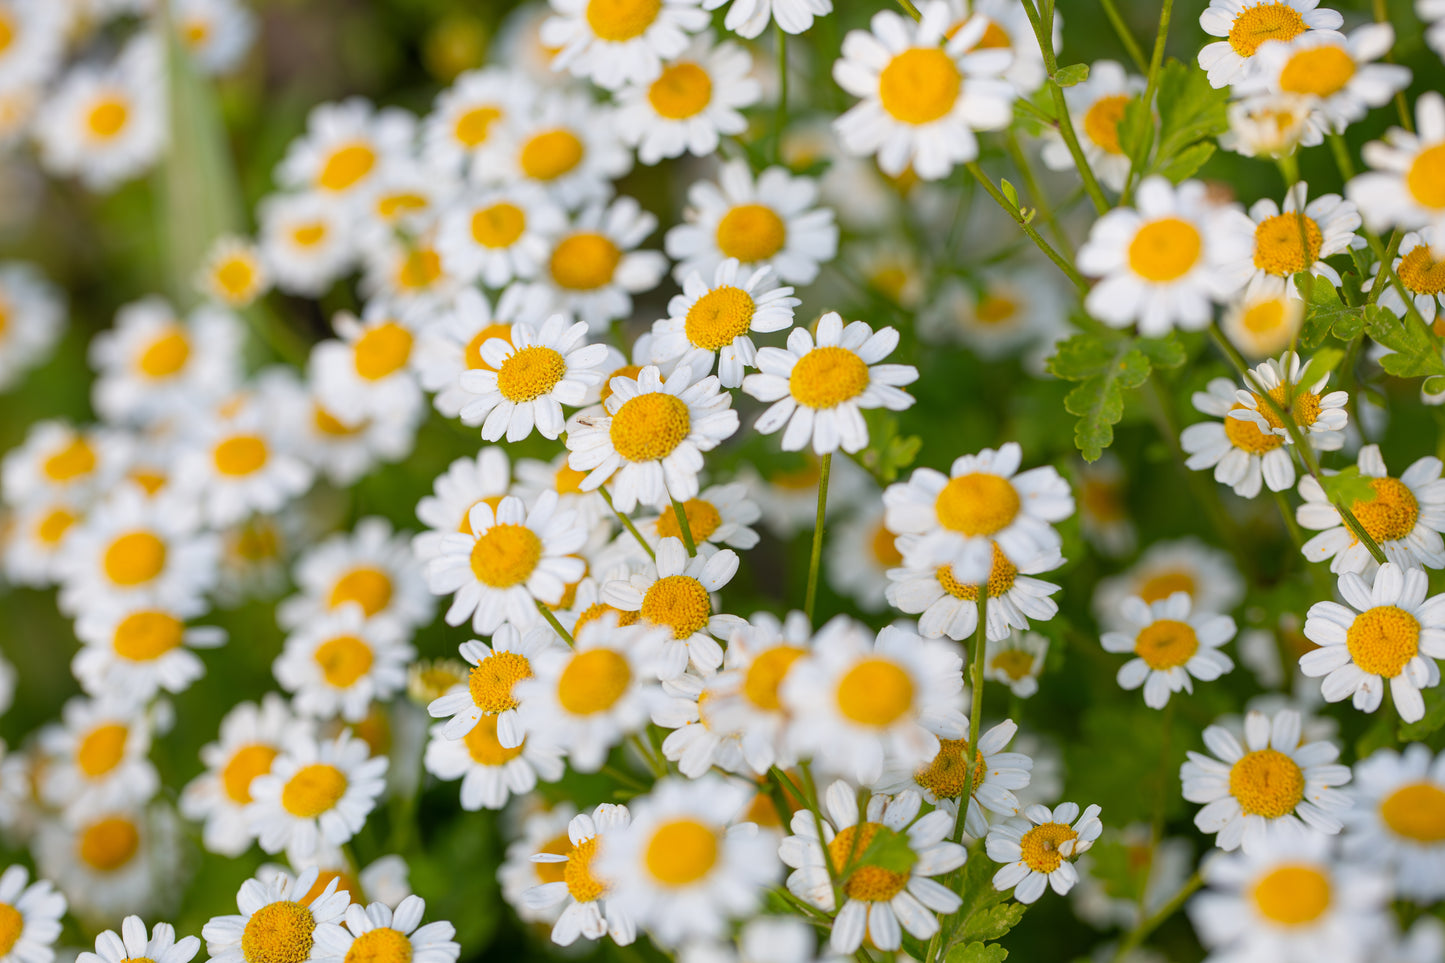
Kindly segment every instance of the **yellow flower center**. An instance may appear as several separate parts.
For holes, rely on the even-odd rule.
[[[524,583],[532,574],[541,559],[543,548],[542,540],[524,524],[502,523],[493,526],[479,536],[471,552],[470,564],[475,577],[483,584],[495,589],[504,589]]]
[[[136,825],[126,817],[110,816],[99,820],[86,827],[80,834],[78,853],[81,860],[93,869],[102,872],[113,872],[127,865],[140,849],[140,834]]]
[[[1005,649],[994,656],[990,664],[992,668],[1004,674],[1009,678],[1016,682],[1030,675],[1033,670],[1034,656],[1023,649]]]
[[[903,668],[888,659],[874,657],[861,660],[844,674],[838,685],[836,699],[839,710],[848,719],[865,726],[886,727],[904,717],[913,706],[915,692],[913,680]]]
[[[895,119],[905,124],[920,125],[936,121],[950,113],[954,107],[962,87],[962,76],[957,66],[943,49],[935,47],[914,47],[895,55],[883,69],[879,78],[879,96],[883,109]]]
[[[410,963],[413,956],[413,947],[408,937],[395,929],[388,927],[378,927],[367,931],[356,937],[344,958],[344,963]]]
[[[317,185],[325,191],[340,192],[352,187],[370,173],[377,160],[377,155],[371,146],[365,143],[357,142],[339,148],[328,157],[317,178]]]
[[[910,878],[909,873],[899,873],[878,866],[863,865],[854,867],[843,882],[844,894],[851,898],[867,902],[884,902],[899,894],[906,886]],[[864,853],[883,827],[879,822],[866,822],[859,825],[843,827],[828,845],[828,858],[838,872],[843,872]]]
[[[533,180],[548,181],[554,180],[572,171],[583,160],[585,149],[581,140],[571,131],[559,128],[534,135],[522,147],[519,158],[519,164],[524,174]]]
[[[589,26],[596,37],[607,42],[624,42],[640,36],[653,24],[661,10],[663,0],[589,0],[586,9],[586,17]]]
[[[674,639],[686,639],[705,629],[712,614],[710,597],[706,588],[695,578],[682,575],[662,577],[649,586],[641,604],[641,618],[650,624],[670,627]]]
[[[1431,209],[1445,208],[1445,144],[1437,144],[1419,152],[1413,160],[1405,178],[1406,187],[1416,202],[1422,206]]]
[[[1401,786],[1382,800],[1380,807],[1381,819],[1395,834],[1426,845],[1433,845],[1445,841],[1445,789],[1431,782],[1417,782]]]
[[[355,370],[360,377],[373,381],[382,379],[394,373],[407,364],[411,354],[414,338],[408,329],[393,321],[387,321],[367,329],[353,344]]]
[[[579,493],[581,483],[589,473],[572,469],[564,462],[557,470],[554,476],[554,489],[561,495]]]
[[[242,953],[246,963],[303,963],[310,957],[316,921],[309,909],[294,901],[277,901],[262,907],[255,912],[247,922],[242,936]]]
[[[550,258],[550,272],[557,285],[568,290],[589,291],[603,287],[611,282],[623,253],[606,235],[592,232],[581,232],[567,237],[557,244]]]
[[[511,346],[511,326],[507,324],[496,323],[488,325],[476,333],[471,339],[464,350],[464,362],[467,368],[473,370],[495,370],[482,358],[481,347],[486,341],[494,338],[502,340]]]
[[[1418,653],[1420,624],[1414,615],[1394,606],[1376,606],[1358,615],[1347,631],[1346,646],[1353,662],[1365,672],[1388,679],[1396,677]]]
[[[591,870],[591,865],[597,854],[600,837],[595,836],[582,842],[566,854],[568,858],[562,873],[570,895],[578,902],[588,902],[598,899],[606,892],[606,885],[595,877]],[[539,867],[553,867],[559,864],[541,863]]]
[[[1397,275],[1406,288],[1415,294],[1438,295],[1445,290],[1445,262],[1434,257],[1430,245],[1421,243],[1402,258],[1397,268]]]
[[[1245,330],[1257,335],[1272,333],[1283,327],[1286,321],[1287,304],[1283,298],[1270,298],[1252,303],[1244,311],[1240,320]]]
[[[1281,447],[1285,442],[1281,436],[1271,433],[1266,433],[1254,422],[1226,416],[1222,421],[1227,437],[1235,447],[1253,454],[1260,454]],[[1261,402],[1256,409],[1269,421],[1273,416]],[[1231,410],[1244,410],[1247,406],[1236,403]]]
[[[377,199],[375,207],[377,215],[384,221],[393,222],[407,214],[424,210],[428,205],[428,199],[419,193],[408,191],[395,191],[381,194]]]
[[[688,341],[695,346],[711,351],[720,350],[748,332],[755,310],[755,302],[745,290],[731,286],[721,286],[699,298],[687,312],[684,328]]]
[[[688,437],[692,425],[687,405],[676,396],[664,392],[654,392],[633,397],[623,404],[612,418],[608,434],[617,453],[631,462],[645,462],[664,458],[670,454]]]
[[[710,103],[712,94],[712,81],[707,72],[695,63],[680,62],[666,68],[658,79],[649,87],[648,98],[654,110],[663,118],[679,120],[694,116],[702,112]]]
[[[1198,652],[1199,644],[1195,631],[1188,623],[1172,619],[1161,619],[1143,628],[1136,637],[1135,652],[1151,669],[1162,671],[1185,665]]]
[[[174,375],[184,367],[190,355],[190,346],[184,332],[176,328],[172,328],[152,341],[142,353],[137,364],[143,373],[152,378],[165,378]]]
[[[720,219],[716,231],[716,241],[722,256],[734,258],[746,264],[770,259],[784,248],[787,238],[787,225],[773,209],[761,204],[751,203],[733,207]]]
[[[67,445],[48,457],[43,464],[42,469],[47,478],[55,482],[66,482],[90,473],[95,469],[97,458],[94,450],[84,438],[76,435]]]
[[[667,887],[680,887],[695,883],[707,876],[717,862],[720,848],[718,831],[714,828],[692,819],[685,818],[663,823],[654,831],[645,851],[645,863],[650,874],[658,882]]]
[[[534,345],[516,351],[504,361],[497,373],[498,389],[506,400],[516,403],[528,402],[547,394],[562,380],[567,371],[565,360],[559,352],[549,347]]]
[[[1274,275],[1288,276],[1306,269],[1319,259],[1323,239],[1321,229],[1313,218],[1304,215],[1302,231],[1301,216],[1296,212],[1285,212],[1267,218],[1256,227],[1254,262],[1255,267]]]
[[[213,275],[214,284],[223,292],[230,303],[238,303],[250,297],[256,286],[256,267],[247,256],[238,255],[226,259],[216,265]]]
[[[504,495],[499,494],[485,497],[476,501],[462,513],[457,529],[458,533],[469,535],[477,534],[472,528],[470,521],[470,509],[482,503],[488,505],[495,513]]]
[[[1203,246],[1201,234],[1193,224],[1176,217],[1165,217],[1147,223],[1140,227],[1128,248],[1128,258],[1131,269],[1145,280],[1158,283],[1173,281],[1183,276],[1194,267],[1201,257]]]
[[[950,530],[969,536],[991,536],[1004,529],[1013,522],[1021,507],[1019,495],[1009,480],[993,474],[975,472],[952,478],[938,494],[935,505],[935,512],[941,525]]]
[[[353,685],[368,672],[374,662],[374,655],[370,646],[360,638],[350,635],[342,635],[327,640],[317,647],[314,654],[315,660],[321,669],[326,682],[333,687],[344,689]]]
[[[332,764],[314,763],[299,769],[284,785],[281,795],[282,806],[289,813],[301,819],[313,819],[332,809],[344,795],[348,785],[347,776]]]
[[[1190,572],[1182,570],[1166,570],[1155,574],[1141,583],[1136,594],[1148,604],[1165,599],[1178,592],[1183,592],[1193,598],[1197,591],[1196,581]]]
[[[121,98],[112,96],[100,100],[93,104],[87,116],[87,126],[94,136],[101,139],[110,139],[119,134],[126,125],[129,117],[128,104]]]
[[[985,592],[985,598],[997,598],[1008,592],[1013,586],[1019,572],[995,542],[992,547],[992,561]],[[935,577],[946,592],[953,597],[977,602],[977,585],[960,583],[954,575],[952,565],[947,563],[935,569]]]
[[[502,111],[491,105],[483,105],[469,109],[458,116],[454,124],[453,133],[456,140],[464,146],[470,149],[481,145],[488,137],[492,124],[502,117]]]
[[[1086,135],[1103,151],[1112,155],[1122,154],[1118,130],[1126,109],[1133,97],[1127,94],[1117,94],[1099,97],[1089,108],[1084,117],[1083,124]]]
[[[249,744],[237,750],[223,768],[220,775],[222,786],[230,800],[239,805],[249,804],[252,800],[250,788],[255,778],[270,772],[274,760],[279,753],[273,746],[261,744]]]
[[[591,715],[610,709],[624,694],[632,679],[631,669],[624,657],[612,649],[598,648],[576,653],[564,669],[558,681],[557,692],[559,705],[573,715]]]
[[[869,543],[874,558],[880,566],[886,569],[896,567],[902,564],[902,554],[897,548],[895,535],[887,529],[883,522],[879,521],[875,526]]]
[[[1011,47],[1011,40],[1006,30],[993,20],[987,20],[985,31],[978,43],[976,49],[1002,49]],[[951,38],[956,29],[951,31],[947,35]]]
[[[564,882],[567,863],[550,862],[532,863],[534,872],[541,883]],[[570,856],[574,849],[568,835],[565,831],[542,845],[537,852],[553,855]]]
[[[313,403],[312,409],[313,423],[320,432],[328,436],[339,438],[349,437],[359,434],[367,427],[368,421],[364,420],[354,426],[350,426],[342,422],[324,408],[318,403]]]
[[[135,612],[125,617],[116,628],[113,640],[113,649],[120,657],[134,661],[148,661],[156,659],[180,645],[183,637],[183,623],[171,614],[161,611],[148,610]]]
[[[116,768],[124,757],[129,731],[125,725],[117,723],[103,723],[90,730],[81,740],[76,751],[76,764],[87,777],[92,779],[107,774]]]
[[[687,520],[689,529],[695,541],[706,541],[720,526],[722,521],[720,513],[712,503],[699,498],[693,498],[684,503],[684,514]],[[656,526],[658,537],[668,537],[681,538],[681,529],[674,510],[664,509],[658,519]]]
[[[298,246],[304,248],[310,248],[324,241],[328,233],[328,226],[323,222],[318,221],[301,224],[293,228],[291,235],[293,242]]]
[[[929,764],[915,772],[914,779],[918,785],[931,792],[938,798],[957,799],[963,795],[969,771],[967,760],[969,745],[966,739],[940,740],[940,751]],[[973,779],[972,787],[974,791],[983,783],[987,769],[982,753],[975,751],[974,756]]]
[[[138,586],[152,580],[162,572],[166,563],[167,547],[158,537],[148,531],[133,531],[115,538],[103,555],[103,567],[107,577],[114,584],[126,587]]]
[[[1305,779],[1300,767],[1288,756],[1274,749],[1263,749],[1249,752],[1231,766],[1229,779],[1230,793],[1239,803],[1244,813],[1274,819],[1291,813],[1302,799],[1305,791]]]
[[[485,247],[497,249],[510,247],[522,236],[526,227],[526,214],[521,208],[511,203],[502,201],[476,211],[472,214],[470,225],[472,237],[479,244]]]
[[[1308,29],[1300,13],[1286,3],[1278,2],[1264,2],[1244,9],[1235,18],[1228,35],[1228,41],[1234,51],[1242,57],[1252,57],[1263,42],[1274,40],[1288,41]]]
[[[500,743],[497,733],[498,720],[496,716],[483,716],[477,723],[462,739],[473,762],[481,766],[494,767],[501,766],[522,754],[524,745],[508,748],[503,747]]]
[[[514,652],[496,651],[470,670],[468,681],[469,693],[475,705],[485,714],[497,714],[517,707],[518,703],[511,693],[517,682],[533,675],[529,660],[524,656]]]
[[[24,929],[24,919],[22,914],[9,903],[0,903],[0,957],[8,955],[18,941]]]
[[[1324,872],[1314,866],[1304,865],[1284,865],[1271,870],[1253,884],[1251,895],[1260,913],[1269,920],[1285,926],[1299,926],[1313,922],[1327,911],[1331,903],[1331,884]]]
[[[640,618],[640,613],[631,611],[621,611],[605,603],[597,602],[589,606],[580,614],[574,627],[574,635],[584,626],[610,614],[615,616],[619,627],[626,627],[637,623]]]
[[[15,38],[15,24],[8,13],[0,13],[0,54],[9,49]],[[8,953],[9,947],[7,946],[4,951]]]
[[[264,439],[256,435],[237,435],[226,439],[217,444],[213,450],[213,458],[217,471],[224,475],[238,477],[250,475],[264,467],[268,459],[268,448]]]
[[[1033,871],[1045,874],[1051,873],[1058,869],[1064,858],[1059,848],[1077,839],[1079,835],[1067,824],[1055,822],[1048,822],[1035,827],[1024,834],[1020,842],[1022,861]]]
[[[635,380],[642,370],[640,365],[627,364],[622,366],[608,374],[601,387],[600,400],[604,402],[613,394],[611,383],[612,379],[620,377]]]
[[[37,539],[46,544],[51,545],[57,544],[79,519],[77,515],[64,508],[55,508],[45,515],[36,527],[35,532]]]
[[[854,352],[839,346],[816,347],[798,359],[789,378],[789,390],[796,402],[812,409],[831,408],[861,395],[870,384],[869,368]]]
[[[1372,478],[1370,483],[1375,495],[1369,499],[1355,499],[1350,508],[1357,519],[1377,542],[1395,541],[1406,538],[1414,529],[1419,517],[1419,503],[1409,487],[1399,480],[1392,478]]]
[[[778,711],[781,706],[779,689],[792,665],[806,653],[803,649],[789,645],[780,645],[762,652],[753,661],[746,672],[743,685],[743,693],[757,708],[768,711]]]
[[[1279,80],[1280,88],[1286,92],[1327,98],[1344,88],[1356,72],[1357,65],[1344,47],[1331,44],[1325,44],[1303,49],[1293,54],[1281,72]]]
[[[393,592],[392,578],[385,572],[375,568],[362,566],[350,571],[337,580],[333,587],[328,600],[329,607],[334,609],[348,602],[359,603],[367,617],[375,616],[389,605]]]
[[[406,252],[399,262],[395,276],[395,284],[398,289],[405,291],[417,291],[424,290],[439,279],[443,274],[440,257],[435,249],[425,246],[417,246]]]

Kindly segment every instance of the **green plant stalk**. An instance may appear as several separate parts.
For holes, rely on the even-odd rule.
[[[1384,258],[1380,261],[1377,272],[1371,283],[1371,288],[1366,297],[1366,304],[1372,304],[1377,303],[1380,293],[1384,290],[1386,277],[1390,273],[1402,239],[1402,234],[1397,230],[1393,231],[1389,242],[1385,250]]]
[[[1171,697],[1163,713],[1161,744],[1159,759],[1159,785],[1151,815],[1149,841],[1137,903],[1140,919],[1144,917],[1144,903],[1158,845],[1163,835],[1166,808],[1172,779],[1167,767],[1171,746],[1173,725],[1179,699]]]
[[[1396,90],[1394,100],[1401,125],[1407,132],[1414,133],[1414,129],[1403,90]],[[1389,24],[1388,0],[1372,0],[1372,15],[1374,20],[1379,23]],[[1383,58],[1387,63],[1397,63],[1392,49],[1386,51]]]
[[[899,6],[910,16],[916,21],[921,20],[921,13],[911,0],[897,0]]]
[[[1147,70],[1148,66],[1142,50],[1122,16],[1114,0],[1099,0],[1114,30],[1129,56],[1139,71],[1143,72]]]
[[[655,561],[656,557],[655,552],[652,547],[644,538],[629,517],[618,511],[614,504],[611,496],[604,486],[599,486],[598,491],[614,514],[645,551],[649,557]]]
[[[813,620],[816,600],[818,580],[820,571],[827,498],[830,477],[832,452],[822,456],[820,469],[815,528],[812,544],[805,600],[804,612],[810,624]]]
[[[1145,92],[1142,101],[1144,108],[1152,113],[1154,100],[1158,88],[1159,78],[1172,12],[1172,0],[1163,0],[1155,41],[1150,60]],[[1137,172],[1132,159],[1121,199],[1121,204],[1127,204],[1131,198]]]
[[[975,762],[982,721],[983,677],[986,653],[988,585],[986,581],[976,586],[977,626],[975,636],[971,678],[972,682],[970,721],[966,757],[964,761],[966,768],[963,792],[960,798],[960,808],[954,830],[953,838],[956,842],[962,837],[972,799],[976,767]]]
[[[1061,253],[1072,262],[1074,254],[1066,233],[1062,230],[1050,205],[1047,196],[1041,187],[1030,163],[1014,131],[1011,129],[1006,132],[1005,142],[1008,153],[1018,170],[1036,209],[1050,230]]]
[[[685,510],[685,506],[674,497],[671,501],[673,511],[679,526],[683,542],[691,558],[697,555],[697,549],[694,537]]]
[[[774,163],[781,163],[783,136],[787,126],[788,98],[788,68],[787,35],[780,27],[776,27],[777,63],[779,78],[778,100],[776,105],[773,147]]]
[[[1272,492],[1273,496],[1290,537],[1296,548],[1302,550],[1305,541],[1302,531],[1294,517],[1294,513],[1283,492]]]
[[[1069,260],[1065,258],[1044,239],[1021,212],[993,183],[976,162],[968,162],[965,167],[1002,209],[1006,211],[1040,250],[1082,291],[1088,288],[1088,282],[1077,270]]]
[[[545,605],[541,600],[534,600],[537,608],[544,618],[558,634],[561,638],[565,640],[570,646],[575,644],[573,637],[562,625],[550,608]]]
[[[1180,909],[1191,895],[1203,885],[1202,877],[1197,870],[1184,884],[1174,897],[1151,916],[1143,920],[1122,939],[1114,958],[1115,963],[1120,963],[1165,921]]]
[[[804,762],[799,767],[807,793],[806,804],[813,818],[816,832],[823,855],[823,863],[830,879],[835,909],[841,909],[842,905],[839,898],[841,893],[837,870],[828,851],[817,791],[808,763]]]

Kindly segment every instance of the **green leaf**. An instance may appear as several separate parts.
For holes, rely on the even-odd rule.
[[[1214,137],[1228,129],[1226,110],[1229,93],[1227,88],[1212,88],[1202,68],[1171,59],[1164,66],[1161,72],[1157,92],[1157,108],[1159,119],[1159,135],[1154,170],[1161,172],[1193,144]]]
[[[1200,142],[1183,149],[1172,158],[1158,166],[1154,172],[1161,174],[1177,184],[1191,177],[1198,172],[1215,152],[1214,144],[1207,142]]]
[[[1445,726],[1445,689],[1437,686],[1426,690],[1422,694],[1426,704],[1425,715],[1416,722],[1404,724],[1399,727],[1398,738],[1402,741],[1416,741],[1425,739]]]
[[[910,845],[906,835],[881,825],[867,846],[853,860],[852,867],[863,866],[878,867],[893,873],[906,874],[911,870],[918,858]]]
[[[1312,356],[1301,375],[1299,379],[1299,384],[1306,387],[1313,385],[1333,372],[1343,360],[1347,353],[1344,349],[1336,347],[1327,347],[1319,350]]]
[[[1007,950],[997,943],[989,944],[978,942],[958,945],[948,952],[945,963],[1002,963],[1009,955]]]
[[[1084,63],[1079,63],[1059,68],[1053,75],[1054,84],[1062,88],[1067,88],[1078,84],[1088,79],[1089,73],[1089,65]]]
[[[1001,190],[1004,195],[1016,209],[1020,207],[1019,197],[1016,189],[1012,183],[1005,178],[1000,178],[1000,184]]]
[[[1299,345],[1307,350],[1318,347],[1329,334],[1342,341],[1349,342],[1359,335],[1370,319],[1381,310],[1378,305],[1349,306],[1345,304],[1335,286],[1325,279],[1316,277],[1307,286],[1301,277],[1295,282],[1303,295],[1308,287],[1309,300],[1299,338]]]
[[[1145,355],[1154,369],[1172,369],[1182,366],[1187,359],[1187,354],[1182,344],[1171,335],[1161,338],[1139,338],[1135,343],[1135,347]]]
[[[1370,501],[1376,496],[1372,478],[1361,474],[1357,466],[1350,466],[1336,473],[1324,475],[1322,487],[1333,502],[1350,506],[1359,501]]]
[[[1061,343],[1057,353],[1048,361],[1048,369],[1058,377],[1082,382],[1065,397],[1064,408],[1079,418],[1075,428],[1075,443],[1087,461],[1096,461],[1113,442],[1113,426],[1123,417],[1124,391],[1142,385],[1152,370],[1151,355],[1158,355],[1167,367],[1183,364],[1184,352],[1179,345],[1166,339],[1142,339],[1146,344],[1117,332],[1079,333]]]
[[[1117,131],[1121,148],[1133,163],[1136,169],[1144,169],[1152,145],[1154,129],[1153,118],[1149,106],[1144,104],[1141,96],[1134,96],[1126,103],[1123,117],[1119,123]]]
[[[1365,319],[1365,329],[1371,338],[1394,352],[1380,358],[1381,367],[1389,374],[1405,378],[1445,375],[1445,360],[1442,356],[1441,348],[1428,327],[1413,312],[1401,319],[1388,310],[1379,309]]]
[[[962,931],[962,937],[986,941],[1000,939],[1019,923],[1028,908],[1026,904],[1015,902],[1009,902],[975,912],[967,921]]]

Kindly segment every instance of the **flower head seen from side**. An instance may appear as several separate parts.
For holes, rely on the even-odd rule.
[[[1249,75],[1256,55],[1263,44],[1272,41],[1288,41],[1311,30],[1335,31],[1343,24],[1343,17],[1334,9],[1318,7],[1318,0],[1212,0],[1199,19],[1200,27],[1209,35],[1224,39],[1205,45],[1198,55],[1198,63],[1206,72],[1211,86],[1217,88],[1233,85]]]
[[[382,902],[373,902],[365,906],[356,901],[346,908],[345,927],[329,927],[318,931],[314,952],[316,957],[340,960],[345,963],[455,963],[460,953],[460,945],[454,940],[455,928],[448,920],[422,924],[426,903],[417,895],[409,895],[393,908]]]
[[[290,860],[305,860],[324,846],[338,846],[348,841],[360,830],[384,788],[388,761],[386,756],[372,756],[367,743],[345,731],[333,740],[297,737],[288,742],[267,773],[254,779],[250,787],[252,798],[245,815],[263,850],[271,854],[285,849]]]
[[[611,901],[611,880],[598,876],[594,864],[604,837],[627,829],[632,815],[626,805],[601,804],[590,813],[579,813],[568,822],[564,838],[565,852],[541,852],[531,857],[539,876],[549,872],[549,879],[521,894],[524,906],[536,910],[559,910],[550,934],[553,942],[560,946],[570,946],[580,937],[595,941],[608,934],[617,945],[628,945],[636,939],[636,928],[632,918]]]
[[[1291,94],[1280,91],[1260,94],[1233,101],[1227,109],[1228,130],[1219,136],[1219,146],[1247,157],[1279,158],[1290,155],[1300,146],[1315,146],[1324,140],[1321,134],[1311,123],[1316,98],[1310,95]]]
[[[730,257],[719,263],[709,283],[700,272],[691,274],[683,281],[683,292],[668,301],[668,317],[653,323],[652,360],[660,365],[684,359],[701,373],[712,372],[715,356],[719,380],[724,388],[735,388],[743,384],[745,368],[756,368],[758,351],[751,334],[776,332],[791,326],[798,299],[792,296],[793,287],[779,285],[771,269],[763,266],[745,274],[736,260]]]
[[[1354,467],[1346,470],[1351,483],[1341,491],[1353,516],[1396,566],[1445,568],[1445,479],[1441,478],[1442,462],[1432,455],[1419,459],[1397,478],[1390,476],[1377,444],[1361,447]],[[1302,549],[1304,557],[1313,562],[1330,561],[1330,570],[1338,574],[1348,572],[1365,573],[1376,564],[1366,545],[1347,526],[1330,496],[1312,475],[1300,479],[1299,492],[1304,500],[1295,513],[1301,528],[1320,532],[1306,542]]]
[[[338,889],[338,879],[332,879],[323,887],[318,887],[319,869],[313,866],[294,875],[279,869],[265,869],[243,883],[237,897],[240,915],[214,916],[201,930],[209,958],[220,963],[305,963],[312,955],[311,951],[324,930],[331,930],[334,937],[341,938],[340,927],[350,901],[350,892]]]
[[[1338,702],[1350,697],[1356,710],[1373,713],[1380,707],[1387,681],[1394,704],[1404,722],[1419,721],[1426,711],[1420,690],[1439,684],[1440,674],[1436,659],[1445,658],[1445,594],[1426,599],[1428,579],[1424,570],[1387,563],[1380,565],[1371,583],[1352,571],[1339,576],[1338,590],[1346,605],[1326,600],[1310,606],[1303,634],[1319,647],[1300,657],[1300,668],[1307,676],[1322,677],[1321,692],[1327,702]]]
[[[895,328],[883,328],[875,333],[863,320],[845,325],[837,312],[828,312],[818,321],[816,338],[804,327],[790,330],[786,349],[765,346],[756,353],[759,372],[742,379],[744,392],[771,406],[759,418],[755,428],[764,435],[783,429],[782,449],[794,451],[809,447],[821,456],[839,450],[850,453],[858,452],[868,444],[868,431],[862,415],[863,409],[884,408],[898,412],[912,406],[914,399],[901,388],[917,380],[917,369],[909,365],[879,363],[896,349],[899,335]]]
[[[30,884],[28,870],[22,865],[10,865],[0,875],[0,933],[7,945],[4,956],[7,960],[31,963],[48,963],[55,958],[54,946],[61,933],[61,920],[67,909],[67,899],[48,881],[39,879]]]
[[[1385,747],[1356,763],[1351,793],[1355,804],[1341,815],[1347,827],[1341,843],[1344,854],[1388,872],[1400,897],[1422,903],[1435,902],[1445,894],[1445,798],[1445,754],[1433,756],[1429,746],[1412,742],[1399,751]]]
[[[125,963],[132,960],[149,960],[153,963],[190,963],[200,949],[201,940],[194,936],[187,936],[177,941],[173,925],[156,922],[148,939],[144,921],[139,916],[127,916],[123,921],[119,935],[113,930],[106,930],[95,938],[95,952],[81,952],[77,957],[77,963]]]
[[[1118,684],[1127,691],[1143,687],[1145,704],[1154,709],[1163,709],[1173,692],[1192,692],[1192,678],[1210,682],[1233,669],[1234,662],[1218,648],[1235,637],[1236,625],[1232,617],[1194,610],[1189,597],[1183,593],[1177,593],[1151,604],[1137,598],[1126,599],[1120,606],[1122,631],[1105,632],[1101,642],[1105,652],[1131,653],[1134,657],[1118,670]]]
[[[434,725],[425,751],[424,764],[427,771],[441,780],[461,780],[460,799],[463,810],[501,809],[512,796],[522,797],[534,790],[539,781],[555,782],[565,771],[561,750],[534,735],[525,735],[514,746],[503,746],[499,732],[499,716],[482,716],[465,734],[457,738],[446,737],[444,722]]]
[[[1305,304],[1287,287],[1276,293],[1247,293],[1226,307],[1220,326],[1228,340],[1249,360],[1278,355],[1296,341],[1304,320]]]
[[[990,827],[985,843],[985,850],[989,859],[1004,864],[993,876],[993,886],[1001,892],[1013,889],[1015,898],[1025,904],[1034,903],[1048,887],[1063,896],[1077,883],[1079,877],[1072,861],[1089,849],[1102,832],[1099,806],[1091,805],[1081,812],[1077,804],[1068,801],[1051,810],[1047,806],[1031,805],[1024,809],[1022,815]]]
[[[1397,127],[1389,128],[1384,140],[1368,142],[1362,149],[1362,155],[1370,170],[1351,179],[1346,186],[1346,195],[1358,204],[1367,227],[1377,232],[1396,227],[1407,230],[1417,229],[1433,223],[1445,226],[1445,96],[1436,90],[1420,94],[1415,105],[1416,133]]]

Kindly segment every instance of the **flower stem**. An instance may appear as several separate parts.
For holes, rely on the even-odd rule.
[[[671,501],[673,511],[680,528],[682,539],[690,557],[697,554],[696,544],[684,506],[675,497]]]
[[[1129,56],[1140,72],[1146,71],[1148,67],[1143,51],[1122,16],[1114,0],[1099,0],[1114,30]]]
[[[1151,916],[1143,920],[1122,940],[1114,957],[1115,963],[1120,963],[1167,919],[1180,909],[1189,897],[1203,885],[1201,874],[1196,870],[1189,878],[1171,900]]]
[[[814,615],[818,580],[820,571],[827,496],[830,476],[832,452],[822,455],[818,488],[817,507],[804,609],[805,614],[811,625]]]
[[[988,586],[986,582],[976,586],[977,624],[974,642],[971,682],[972,688],[969,733],[964,762],[967,768],[953,837],[955,841],[960,840],[967,822],[967,816],[972,800],[976,768],[975,761],[982,720],[983,678],[987,638],[987,616]]]
[[[917,21],[921,20],[921,14],[915,4],[909,0],[897,0],[898,5],[910,16]]]
[[[775,163],[781,163],[783,135],[787,125],[788,95],[788,66],[787,35],[780,26],[776,28],[777,60],[777,67],[779,78],[778,97],[775,116],[775,126],[773,142],[773,158]]]
[[[603,487],[598,487],[598,491],[615,515],[623,525],[633,536],[649,557],[655,561],[656,555],[652,547],[643,537],[629,517],[618,511],[609,492]]]
[[[1088,288],[1088,282],[1075,268],[1072,263],[1049,244],[1032,225],[1030,219],[1000,191],[976,162],[970,162],[964,166],[987,192],[1015,221],[1040,250],[1082,291]]]
[[[1142,99],[1144,109],[1152,112],[1154,101],[1158,86],[1162,63],[1172,12],[1172,0],[1163,0],[1160,11],[1160,17],[1154,45],[1149,64],[1146,86]],[[1132,194],[1137,171],[1135,163],[1132,160],[1120,203],[1127,203]]]
[[[1061,228],[1037,179],[1027,156],[1013,130],[1006,132],[1006,148],[1015,165],[1018,169],[1036,209],[1050,230],[1060,251],[1072,261],[1073,255],[1067,236]]]
[[[570,633],[565,629],[549,607],[539,600],[534,600],[538,610],[557,633],[563,639],[570,645],[575,645],[574,640]]]

